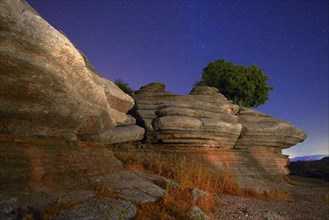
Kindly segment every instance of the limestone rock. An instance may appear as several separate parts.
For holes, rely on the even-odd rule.
[[[17,206],[17,199],[13,197],[2,195],[0,193],[0,218],[3,219],[14,219],[14,216],[12,216],[12,212],[14,211]]]
[[[200,199],[201,198],[210,196],[209,195],[209,193],[205,191],[198,189],[192,189],[190,192],[194,201],[196,201]]]
[[[84,55],[80,53],[70,41],[61,33],[48,24],[45,20],[24,1],[20,0],[0,0],[0,7],[0,126],[0,134],[7,134],[23,136],[49,136],[66,137],[74,135],[94,135],[108,131],[118,125],[133,124],[127,118],[126,112],[133,107],[134,103],[133,99],[118,88],[114,83],[99,76],[92,68]],[[120,138],[120,141],[127,141],[142,136],[140,130],[138,135],[126,135],[126,139]]]
[[[137,211],[133,203],[154,202],[162,196],[165,190],[156,185],[146,176],[123,168],[122,164],[104,144],[99,144],[92,142],[81,142],[77,145],[68,146],[65,140],[61,139],[39,138],[21,138],[4,136],[0,136],[0,179],[0,217],[4,219],[19,219],[20,212],[27,212],[32,209],[39,215],[52,207],[56,207],[61,203],[68,204],[67,210],[63,209],[56,219],[104,219],[106,214],[110,213],[111,219],[132,219]],[[40,215],[35,219],[43,219]]]
[[[103,198],[99,199],[93,199],[84,203],[80,204],[65,212],[60,216],[51,219],[58,220],[64,220],[75,219],[88,220],[97,219],[101,220],[105,219],[118,220],[126,220],[135,218],[137,211],[136,207],[132,203],[127,201],[109,198]]]
[[[198,219],[206,220],[210,220],[209,216],[207,216],[198,206],[195,206],[191,207],[188,213],[189,218],[193,220],[200,220]]]
[[[146,142],[151,143],[163,143],[176,146],[216,147],[233,147],[236,140],[240,134],[242,127],[238,122],[238,118],[234,115],[238,112],[239,107],[231,103],[215,88],[207,87],[203,86],[194,88],[189,95],[175,95],[165,91],[165,85],[158,83],[151,83],[136,91],[134,97],[136,104],[133,114],[137,119],[137,123],[146,129]]]
[[[292,146],[306,139],[306,133],[287,122],[275,118],[256,111],[245,108],[241,109],[229,101],[215,88],[203,86],[194,88],[189,95],[175,95],[165,91],[165,86],[159,83],[154,83],[141,87],[134,97],[136,104],[133,112],[138,124],[146,129],[145,142],[153,147],[152,149],[166,155],[169,150],[176,154],[183,152],[184,156],[198,154],[204,154],[205,160],[221,171],[229,171],[237,179],[240,186],[244,188],[253,188],[261,193],[269,187],[269,178],[273,182],[282,180],[282,176],[289,173],[287,167],[289,160],[287,156],[282,154],[282,149]],[[195,147],[201,148],[199,152]]]
[[[239,121],[243,126],[244,129],[242,134],[237,141],[236,146],[237,148],[246,147],[264,147],[287,148],[293,146],[302,141],[307,137],[306,133],[302,130],[293,126],[289,123],[275,118],[269,115],[264,114],[250,109],[245,108],[240,111],[238,115]]]
[[[116,172],[112,172],[107,175],[100,176],[90,179],[90,183],[95,185],[100,184],[102,185],[102,188],[107,188],[118,194],[121,197],[127,200],[139,203],[154,202],[164,195],[165,190],[161,188],[152,182],[147,175],[136,173],[131,170],[121,170]]]
[[[81,140],[99,142],[108,144],[112,144],[124,142],[127,142],[127,140],[131,141],[135,141],[142,140],[144,136],[144,129],[138,126],[134,125],[129,125],[131,126],[122,126],[116,127],[109,129],[106,131],[97,135],[80,135]]]
[[[191,91],[190,93],[191,95],[206,94],[215,94],[219,92],[217,88],[213,87],[203,86],[196,86],[198,87],[194,87]]]

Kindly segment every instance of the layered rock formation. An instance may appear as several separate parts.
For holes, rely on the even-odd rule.
[[[245,185],[262,182],[258,185],[266,186],[266,180],[275,176],[281,177],[288,173],[287,166],[289,161],[287,156],[282,155],[282,149],[290,147],[306,139],[306,133],[289,123],[250,109],[245,108],[241,109],[230,102],[214,88],[206,87],[195,87],[188,96],[175,95],[165,91],[165,86],[160,83],[151,83],[136,91],[134,97],[136,104],[133,112],[140,126],[144,126],[146,130],[145,142],[152,146],[154,150],[167,152],[174,147],[180,147],[180,152],[185,148],[184,154],[196,153],[204,156],[206,160],[222,170],[229,170]],[[202,149],[192,149],[188,147],[197,147]]]
[[[111,218],[118,219],[124,209],[126,213],[125,219],[132,218],[136,213],[135,203],[155,201],[164,194],[164,190],[153,184],[148,177],[123,168],[121,164],[105,146],[111,144],[141,140],[144,136],[144,129],[135,125],[137,119],[138,124],[146,129],[145,142],[153,146],[152,152],[163,149],[179,155],[200,154],[219,169],[229,169],[235,176],[243,178],[244,186],[255,180],[262,181],[268,175],[281,175],[287,172],[285,168],[288,159],[281,154],[281,149],[291,146],[306,138],[306,134],[288,123],[249,109],[241,111],[238,106],[231,103],[213,87],[197,87],[187,96],[176,95],[166,92],[164,84],[154,83],[146,86],[137,91],[135,96],[136,106],[131,112],[135,118],[126,114],[134,105],[134,100],[119,89],[114,83],[99,76],[92,68],[86,59],[64,35],[53,28],[44,20],[23,0],[0,0],[0,173],[0,219],[20,219],[23,215],[22,210],[31,212],[36,220],[47,215],[48,211],[66,205],[66,209],[49,217],[56,216],[60,219],[101,219],[111,214]],[[139,149],[143,154],[149,150]]]
[[[60,219],[104,219],[105,215],[111,207],[111,219],[118,219],[124,209],[125,217],[119,219],[130,219],[136,215],[136,203],[155,201],[162,196],[164,190],[154,184],[147,178],[130,170],[124,169],[120,161],[105,147],[109,144],[136,141],[143,138],[144,129],[135,125],[135,119],[125,113],[135,105],[133,99],[120,90],[114,83],[99,76],[92,68],[86,59],[64,35],[52,27],[44,20],[23,0],[0,0],[0,169],[0,219],[48,219],[56,216]]]
[[[0,23],[0,91],[0,134],[13,134],[21,136],[48,136],[65,137],[72,140],[77,135],[84,139],[99,140],[109,143],[122,142],[141,139],[143,135],[143,129],[136,126],[133,118],[127,118],[126,112],[133,107],[134,103],[133,99],[118,88],[114,83],[99,76],[92,68],[86,59],[64,35],[52,27],[35,12],[25,1],[15,0],[1,0],[0,5],[1,18]]]
[[[302,130],[295,127],[291,124],[287,122],[277,119],[269,115],[264,114],[251,109],[243,108],[238,113],[239,122],[243,125],[244,129],[235,146],[239,148],[246,147],[269,147],[281,149],[286,148],[293,146],[302,141],[306,138],[306,133]]]
[[[268,115],[246,108],[241,109],[227,100],[216,88],[203,86],[197,87],[192,90],[189,95],[175,95],[165,91],[165,86],[160,83],[151,83],[136,91],[134,98],[136,102],[135,109],[133,113],[140,125],[145,127],[146,131],[145,141],[153,144],[162,143],[177,146],[221,147],[236,148],[264,147],[281,149],[290,147],[302,141],[306,138],[306,133],[287,122],[280,120]]]
[[[242,127],[238,122],[236,114],[239,108],[228,101],[224,96],[219,93],[217,89],[208,87],[199,87],[193,90],[190,94],[185,96],[170,94],[164,90],[164,85],[159,83],[152,83],[135,92],[134,100],[136,100],[135,113],[139,125],[144,126],[146,130],[146,142],[155,143],[162,143],[174,146],[184,146],[188,147],[192,146],[201,147],[232,147],[240,134]]]

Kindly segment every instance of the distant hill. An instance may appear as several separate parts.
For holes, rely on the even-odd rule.
[[[327,154],[328,155],[322,154],[324,155],[311,155],[305,156],[295,157],[289,160],[292,162],[301,161],[307,161],[320,160],[325,157],[328,157],[329,155]]]
[[[291,172],[290,175],[300,176],[305,177],[320,179],[327,181],[329,181],[329,157],[325,157],[320,160],[304,161],[299,160],[295,162],[291,162],[288,167]]]

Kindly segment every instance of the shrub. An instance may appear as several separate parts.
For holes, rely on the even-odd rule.
[[[130,86],[121,79],[115,79],[114,82],[122,91],[131,96],[132,96],[134,92]]]
[[[227,98],[231,100],[236,104],[246,107],[256,107],[260,105],[265,103],[268,99],[269,93],[273,88],[268,86],[266,83],[270,78],[264,74],[262,69],[261,69],[256,65],[252,65],[249,67],[234,65],[234,64],[223,59],[221,59],[210,63],[203,69],[202,78],[201,80],[195,83],[195,85],[202,85],[215,87]]]

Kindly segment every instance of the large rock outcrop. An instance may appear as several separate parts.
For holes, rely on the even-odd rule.
[[[306,138],[306,133],[287,122],[280,120],[268,115],[246,108],[241,109],[227,100],[216,88],[203,86],[196,87],[191,91],[189,95],[175,95],[165,91],[165,85],[158,83],[151,83],[136,91],[134,97],[136,104],[133,114],[137,119],[138,123],[146,129],[145,141],[154,144],[161,143],[178,146],[218,147],[239,148],[260,147],[277,148],[281,149],[290,147],[302,141]]]
[[[133,99],[122,91],[112,82],[97,75],[87,60],[63,34],[55,29],[39,16],[25,1],[17,0],[0,0],[0,98],[0,134],[13,134],[21,136],[48,136],[65,137],[72,140],[77,135],[84,139],[99,140],[109,143],[120,142],[142,139],[144,130],[134,125],[135,121],[131,118],[127,118],[126,112],[133,107],[134,103]],[[125,130],[122,126],[129,126]]]
[[[251,109],[244,108],[239,111],[238,117],[240,122],[243,125],[244,129],[241,135],[237,141],[236,146],[240,148],[245,147],[270,147],[277,148],[281,149],[290,147],[295,145],[299,142],[303,141],[306,137],[306,133],[302,130],[295,127],[291,124],[285,121],[280,120],[273,117]]]
[[[162,143],[174,146],[184,146],[188,147],[192,146],[201,147],[232,147],[239,136],[242,129],[242,125],[238,123],[238,119],[236,115],[239,108],[228,101],[224,96],[219,93],[217,89],[208,87],[199,87],[193,90],[190,94],[185,96],[181,95],[176,95],[165,92],[163,83],[153,83],[143,87],[137,91],[134,97],[136,101],[135,112],[139,125],[144,126],[146,130],[146,142],[153,143]]]
[[[23,0],[0,0],[0,169],[0,219],[71,219],[103,219],[111,207],[111,219],[132,219],[136,214],[136,203],[155,201],[164,194],[164,190],[151,182],[147,177],[124,168],[121,163],[106,146],[110,144],[135,141],[143,138],[144,129],[135,125],[135,119],[125,113],[135,105],[133,99],[120,90],[114,83],[99,76],[92,68],[86,59],[65,36],[47,23]],[[120,217],[122,210],[126,212],[124,218]]]
[[[189,95],[175,95],[165,91],[165,86],[160,83],[151,83],[136,91],[134,98],[136,103],[133,114],[137,119],[138,124],[146,128],[145,142],[155,150],[162,152],[168,152],[184,154],[200,154],[209,162],[221,170],[228,170],[240,180],[242,185],[250,184],[255,188],[254,183],[258,183],[259,188],[268,186],[268,180],[288,174],[287,165],[289,161],[288,157],[282,154],[282,149],[295,145],[306,138],[306,133],[289,123],[250,109],[245,108],[241,109],[227,100],[216,88],[206,87],[195,87]],[[181,149],[177,151],[175,147]]]

